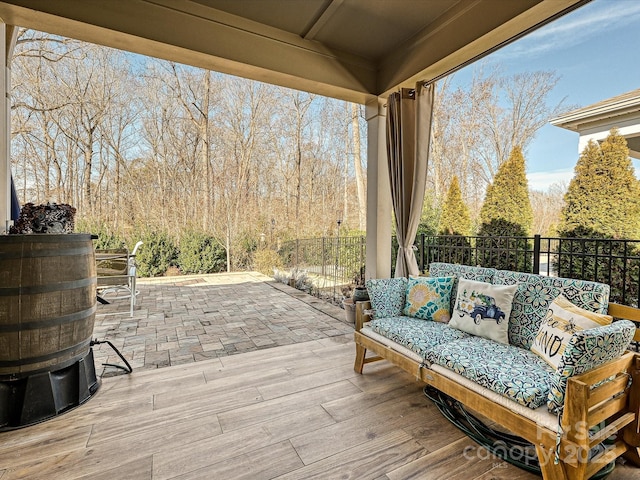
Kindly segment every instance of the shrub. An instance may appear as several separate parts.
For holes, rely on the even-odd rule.
[[[147,230],[143,235],[141,240],[145,243],[139,249],[136,256],[136,262],[138,266],[138,274],[142,277],[162,276],[170,266],[174,264],[177,253],[177,249],[174,241],[168,233],[164,231],[157,231]]]
[[[248,270],[252,268],[253,258],[253,253],[257,248],[258,242],[254,235],[245,231],[236,236],[231,247],[231,257],[232,269],[233,271],[244,270]]]
[[[439,235],[469,235],[471,228],[471,220],[469,210],[462,197],[457,176],[454,176],[452,180],[443,205],[439,226]]]
[[[575,168],[575,174],[565,195],[565,205],[562,210],[559,229],[560,236],[568,237],[574,232],[580,233],[577,229],[586,229],[602,235],[606,238],[637,238],[640,234],[640,183],[636,177],[634,168],[629,155],[629,150],[625,139],[614,129],[601,145],[591,140],[581,154]]]
[[[489,235],[497,235],[492,232],[492,226],[488,224],[495,220],[500,220],[508,224],[515,224],[521,226],[522,235],[527,236],[530,232],[533,220],[533,214],[528,192],[528,184],[525,170],[525,160],[520,147],[514,147],[507,161],[500,165],[492,183],[488,186],[483,204],[480,213],[482,228],[487,229]]]
[[[563,232],[557,254],[552,261],[558,276],[601,282],[611,286],[610,301],[633,306],[637,306],[639,293],[638,279],[640,275],[640,261],[638,256],[639,252],[634,243],[628,243],[586,227],[579,227],[574,230]]]
[[[98,236],[94,244],[96,249],[102,250],[105,249],[118,249],[126,247],[126,240],[120,235],[112,231],[109,227],[104,224],[82,220],[76,221],[75,231],[93,234]]]
[[[274,268],[279,270],[283,268],[281,257],[275,250],[269,249],[263,249],[255,251],[253,258],[253,269],[268,276],[274,276]]]
[[[177,256],[177,264],[183,274],[196,274],[215,273],[225,271],[226,267],[226,253],[224,248],[213,236],[201,231],[188,231],[183,236],[180,242],[180,250]]]
[[[456,263],[466,265],[473,265],[471,245],[468,238],[462,235],[440,235],[426,238],[427,244],[424,249],[427,256],[425,260],[425,269],[433,262],[437,262]]]

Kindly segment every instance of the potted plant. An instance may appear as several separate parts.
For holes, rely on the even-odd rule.
[[[360,301],[368,301],[369,297],[368,292],[365,286],[365,280],[364,267],[362,267],[358,273],[354,276],[353,280],[355,285],[352,296],[354,303]]]

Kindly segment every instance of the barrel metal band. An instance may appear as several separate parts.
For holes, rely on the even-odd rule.
[[[97,305],[95,304],[88,309],[57,317],[47,318],[35,321],[7,324],[0,324],[0,332],[14,332],[34,330],[71,323],[75,322],[94,315],[97,309]]]
[[[0,296],[32,295],[37,294],[55,292],[91,286],[97,284],[97,277],[93,276],[71,281],[31,286],[10,287],[0,288]]]
[[[31,364],[36,364],[60,357],[64,357],[64,355],[73,351],[86,347],[88,348],[91,340],[91,337],[70,347],[61,350],[57,350],[50,354],[13,360],[0,361],[0,368],[15,367]]]
[[[22,259],[29,258],[60,257],[73,256],[90,255],[93,251],[92,247],[80,246],[82,247],[69,248],[51,249],[33,250],[5,252],[0,252],[0,260]]]

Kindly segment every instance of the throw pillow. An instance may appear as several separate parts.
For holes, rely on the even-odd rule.
[[[636,331],[635,324],[627,320],[619,320],[609,325],[576,332],[571,338],[562,355],[556,373],[550,377],[550,389],[548,399],[548,407],[550,412],[557,413],[564,405],[566,390],[569,378],[589,371],[621,356],[628,347]]]
[[[530,350],[537,354],[553,367],[557,369],[565,349],[574,333],[581,331],[611,324],[612,320],[611,316],[588,311],[573,304],[560,294],[550,305],[531,346]]]
[[[509,344],[508,337],[508,323],[514,295],[518,287],[518,285],[502,286],[460,278],[454,310],[449,325],[453,327],[471,334],[493,340],[500,343]]]
[[[380,279],[371,279],[366,281],[366,285],[372,307],[374,311],[374,319],[402,316],[405,301],[406,291],[407,279],[403,277],[398,278]]]
[[[407,285],[404,314],[411,317],[448,323],[450,319],[450,298],[454,280],[454,277],[410,277]]]

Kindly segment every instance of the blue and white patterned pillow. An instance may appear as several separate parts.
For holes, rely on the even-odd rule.
[[[430,277],[455,277],[452,289],[451,296],[450,311],[453,310],[457,293],[459,278],[463,278],[482,282],[491,283],[496,272],[495,268],[489,268],[447,263],[434,262],[430,264],[428,272]]]
[[[405,303],[407,279],[403,277],[398,278],[380,279],[371,279],[366,281],[366,285],[372,307],[374,311],[374,319],[402,316]]]
[[[628,347],[635,332],[635,324],[627,320],[619,320],[610,325],[581,331],[574,334],[565,349],[555,373],[551,378],[547,405],[550,412],[557,413],[559,408],[564,405],[567,383],[569,378],[586,372],[604,364],[621,356]]]
[[[432,320],[444,323],[448,323],[450,319],[450,298],[454,280],[454,277],[411,277],[408,281],[406,292],[405,306],[403,311],[405,315],[416,318],[428,320]]]
[[[514,297],[509,324],[509,340],[511,344],[529,349],[537,334],[543,319],[550,305],[561,294],[572,303],[580,308],[597,313],[606,314],[608,306],[610,286],[601,283],[581,280],[542,276],[533,274],[499,270],[494,276],[493,283],[497,285],[519,285]]]

